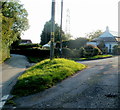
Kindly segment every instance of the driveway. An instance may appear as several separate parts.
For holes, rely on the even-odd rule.
[[[18,55],[12,54],[10,59],[6,60],[4,63],[0,64],[0,70],[1,68],[0,74],[1,78],[0,83],[0,97],[1,101],[2,99],[6,100],[9,96],[11,90],[16,81],[17,77],[21,74],[26,70],[26,66],[29,65],[29,62],[28,62],[26,57],[22,55]],[[2,104],[0,100],[0,107],[2,107]]]
[[[99,60],[87,61],[83,61],[77,62],[82,63],[88,65],[88,68],[84,70],[83,70],[59,83],[55,86],[42,92],[32,95],[26,97],[22,97],[15,100],[14,100],[17,105],[18,108],[22,107],[33,108],[116,108],[119,106],[118,103],[119,99],[118,101],[118,57],[112,57],[114,58],[110,58]]]

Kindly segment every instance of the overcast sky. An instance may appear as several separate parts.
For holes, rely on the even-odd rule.
[[[118,31],[118,4],[119,0],[62,0],[64,1],[64,5],[63,10],[64,8],[63,15],[63,30],[65,31],[66,26],[66,22],[67,10],[68,8],[70,11],[70,31],[71,35],[75,38],[80,37],[85,37],[87,32],[88,33],[95,31],[99,29],[103,31],[105,31],[107,25],[111,31]],[[29,30],[26,31],[22,37],[22,39],[30,39],[34,42],[32,43],[39,43],[40,41],[40,35],[43,29],[45,22],[50,20],[51,16],[51,4],[52,0],[20,0],[23,5],[24,3],[24,6],[28,12],[29,16],[28,17],[30,26]],[[56,11],[55,20],[59,25],[60,23],[60,4],[61,0],[56,0]]]

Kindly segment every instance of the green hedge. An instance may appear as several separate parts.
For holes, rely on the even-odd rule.
[[[120,55],[120,45],[115,45],[113,48],[113,54],[116,55]]]
[[[89,45],[84,47],[83,47],[79,49],[75,49],[63,48],[62,51],[62,57],[65,58],[78,58],[85,57],[89,57],[101,54],[100,48],[99,50],[97,47],[96,47]],[[12,48],[11,53],[15,54],[19,54],[29,56],[33,56],[28,58],[34,60],[38,57],[39,59],[38,58],[35,62],[40,60],[40,59],[49,58],[50,56],[50,51],[49,49],[35,48],[24,48],[20,49],[13,49]],[[56,48],[54,54],[55,52],[55,57],[58,58],[60,57],[60,53],[59,49]]]
[[[50,50],[49,49],[45,49],[31,48],[25,48],[23,49],[13,49],[9,52],[13,54],[19,54],[29,56],[33,56],[43,58],[49,58],[50,54]],[[62,55],[62,57],[66,58],[70,58],[75,56],[74,53],[74,51],[68,48],[63,48]],[[54,50],[55,54],[55,57],[59,57],[59,50],[57,49]]]
[[[28,48],[41,47],[39,48],[43,47],[39,44],[19,44],[21,45],[17,45],[11,48],[14,49],[23,49]]]
[[[12,49],[10,52],[13,54],[19,54],[29,56],[43,57],[46,58],[47,57],[48,58],[50,54],[50,50],[45,50],[34,48],[36,49],[32,48],[26,48],[28,49],[25,48],[23,49]]]
[[[0,48],[0,63],[1,63],[5,60],[10,57],[10,51],[9,47],[7,47],[3,42]]]

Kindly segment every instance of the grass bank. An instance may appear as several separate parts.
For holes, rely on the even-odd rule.
[[[50,59],[47,59],[42,61],[31,67],[23,74],[19,77],[18,76],[18,80],[11,93],[14,95],[21,96],[25,96],[27,95],[36,93],[44,90],[51,87],[57,83],[61,81],[71,75],[72,75],[78,71],[82,70],[83,69],[87,67],[84,65],[71,60],[69,60],[62,58],[57,58],[50,61]]]
[[[114,55],[96,55],[96,56],[85,58],[73,58],[72,60],[78,61],[91,60],[99,59],[108,58],[112,57]]]

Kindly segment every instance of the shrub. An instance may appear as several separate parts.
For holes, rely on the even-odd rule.
[[[15,54],[19,54],[29,56],[33,56],[43,58],[48,58],[50,54],[50,50],[44,50],[36,48],[26,48],[22,49],[19,49],[11,50],[11,53]]]
[[[43,47],[39,44],[20,44],[16,46],[12,49],[16,49],[14,48],[19,49],[23,49],[27,48],[40,47],[40,48]]]
[[[102,52],[102,54],[107,54],[108,53],[108,49],[105,45],[104,41],[100,41],[100,42],[97,46]]]
[[[0,63],[4,62],[7,58],[10,58],[10,50],[8,46],[6,44],[2,43],[2,45],[0,45],[1,46],[0,49]]]
[[[73,57],[71,58],[79,58],[80,56],[80,49],[73,49]]]
[[[115,45],[113,48],[113,54],[116,55],[120,55],[120,46],[119,45]]]
[[[65,58],[70,58],[74,56],[74,54],[72,50],[72,49],[67,48],[63,48],[62,51],[62,56]]]
[[[103,48],[101,50],[103,55],[104,54],[108,54],[108,47]]]
[[[97,47],[93,45],[86,45],[84,48],[85,52],[84,50],[84,57],[91,57],[97,55],[102,54],[101,50]]]
[[[80,49],[75,49],[63,48],[63,52],[62,57],[65,58],[76,58],[80,57]]]
[[[78,53],[80,53],[79,57],[84,57],[85,50],[82,46],[79,51],[81,51]]]

